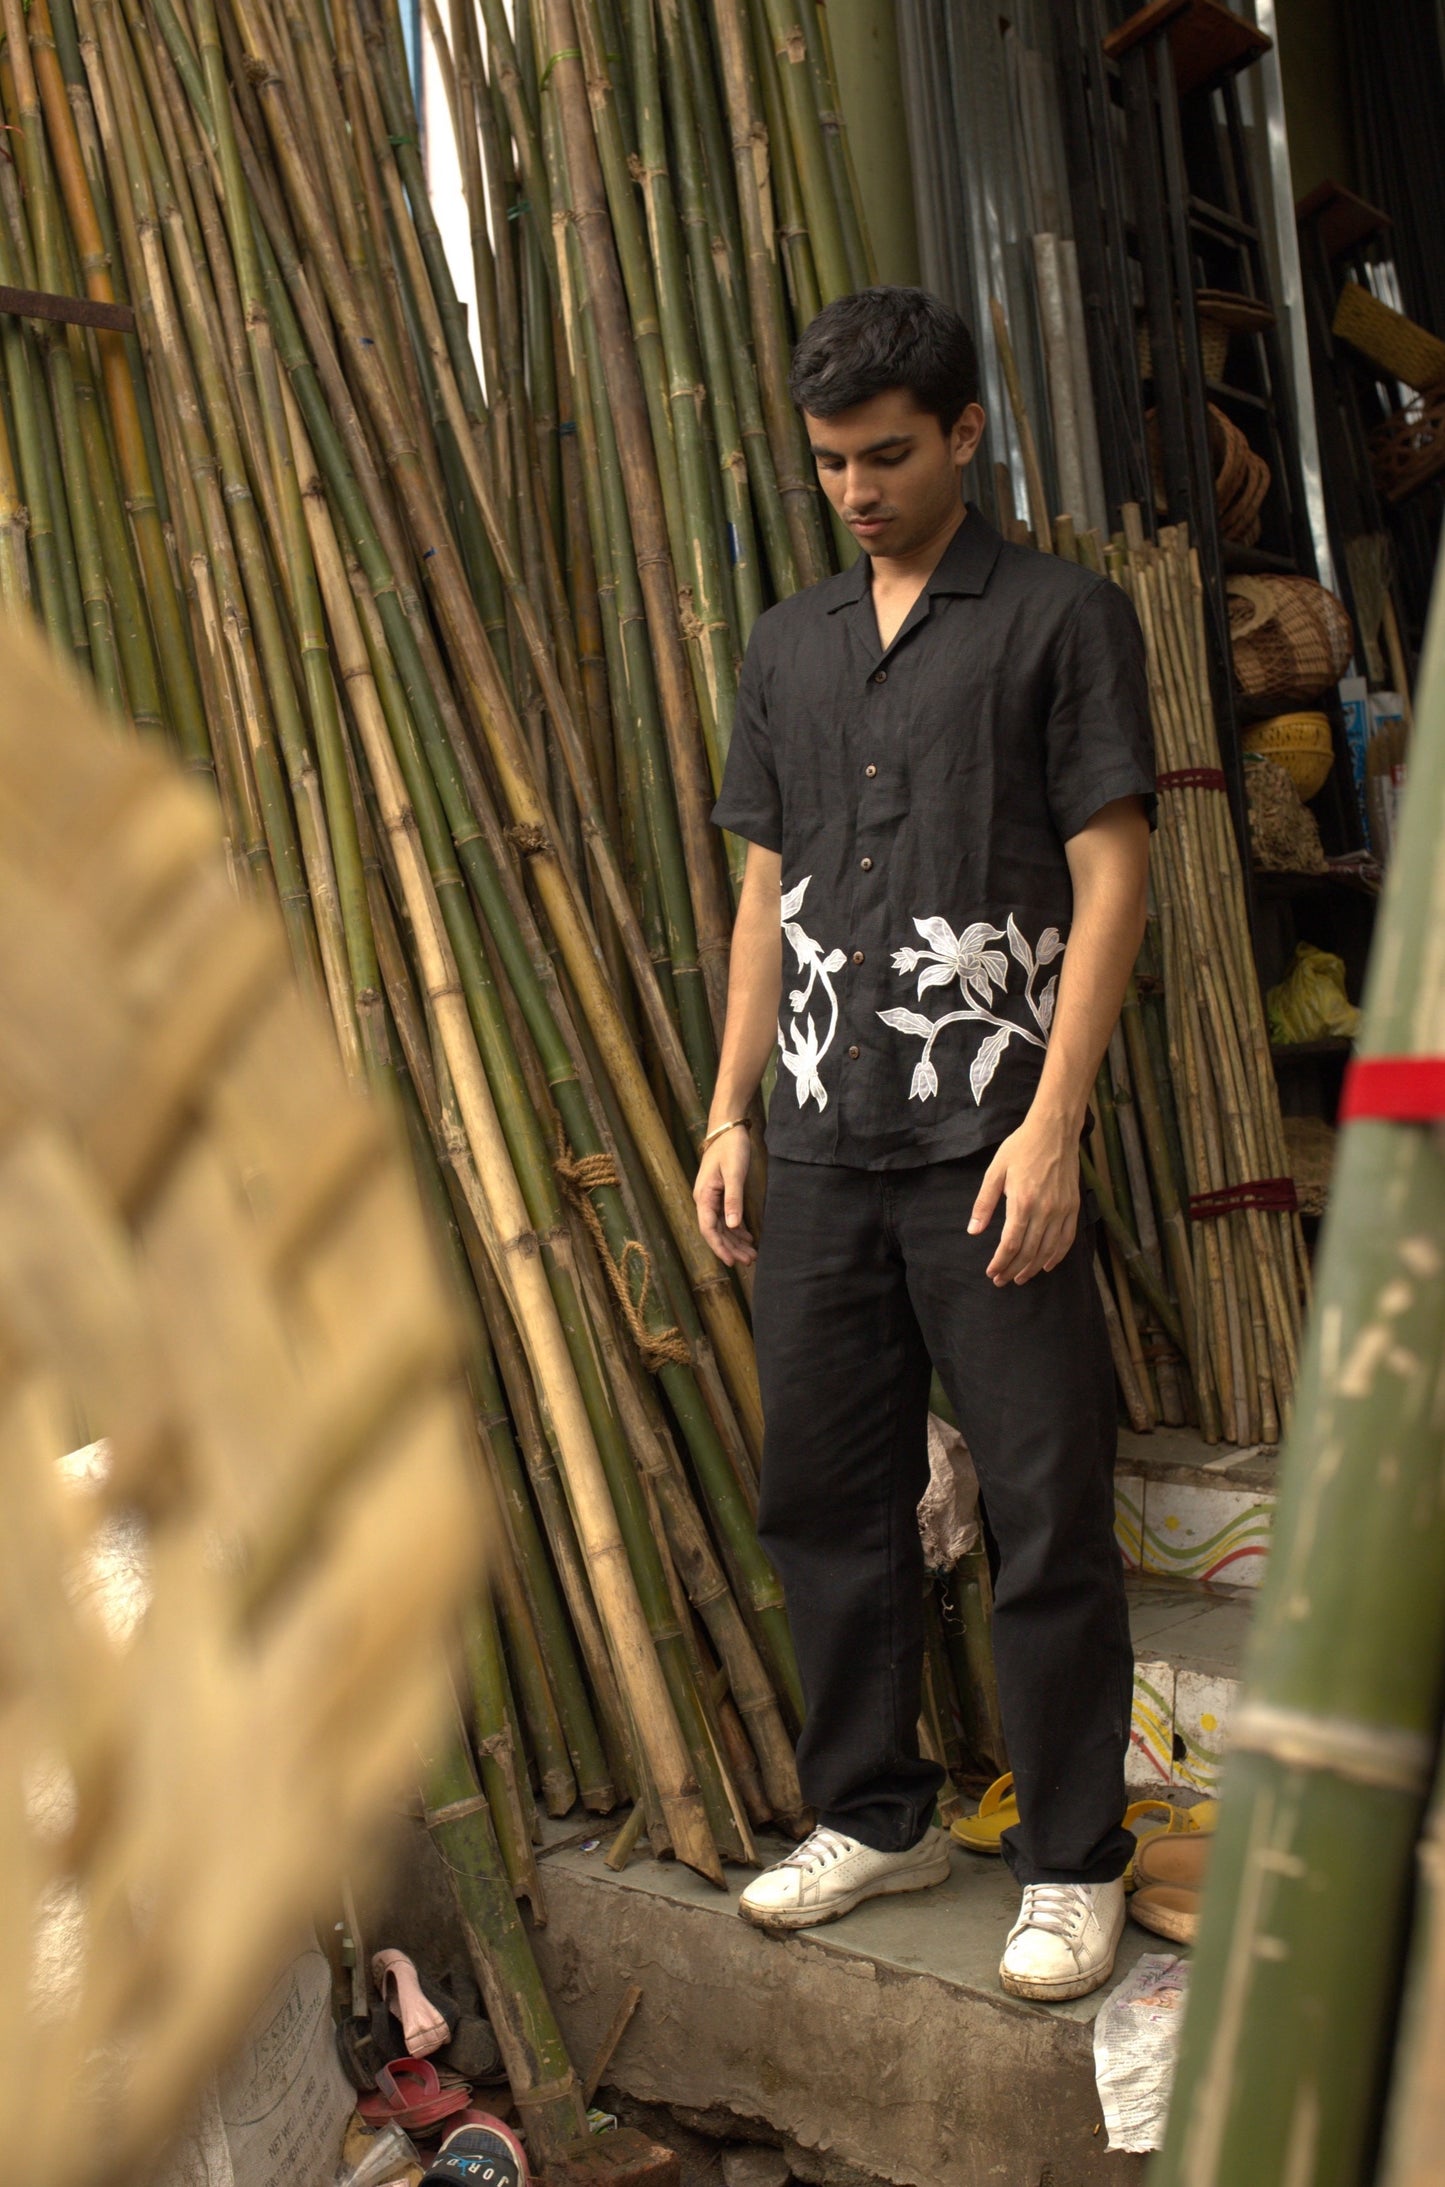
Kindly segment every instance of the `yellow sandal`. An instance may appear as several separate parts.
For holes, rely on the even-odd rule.
[[[1013,1774],[1005,1773],[996,1780],[983,1795],[976,1813],[956,1819],[950,1826],[950,1834],[955,1841],[972,1852],[993,1856],[1000,1855],[1000,1840],[1004,1831],[1016,1825],[1019,1819],[1017,1802],[1013,1795]]]

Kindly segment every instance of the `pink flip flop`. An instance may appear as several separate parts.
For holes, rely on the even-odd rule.
[[[472,2094],[467,2086],[443,2088],[436,2069],[428,2060],[402,2059],[379,2070],[376,2092],[360,2097],[357,2108],[366,2124],[376,2127],[394,2123],[410,2134],[421,2133],[469,2107]]]
[[[447,2045],[453,2029],[436,2001],[427,1995],[414,1962],[401,1950],[390,1948],[377,1951],[372,1958],[372,1973],[383,2000],[388,2002],[402,2028],[409,2057],[424,2058]],[[388,1999],[388,1983],[392,1992]]]

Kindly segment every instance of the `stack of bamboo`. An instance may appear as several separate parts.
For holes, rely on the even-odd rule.
[[[469,1372],[486,1468],[512,1550],[466,1636],[476,1750],[512,1887],[538,1902],[533,1808],[632,1806],[651,1840],[721,1881],[721,1858],[750,1859],[754,1826],[803,1820],[791,1745],[802,1703],[780,1592],[753,1528],[761,1414],[743,1299],[697,1236],[689,1176],[714,1072],[730,913],[726,867],[707,816],[728,739],[738,659],[761,605],[833,566],[784,372],[797,325],[868,272],[818,10],[724,0],[705,13],[644,0],[558,0],[429,16],[467,179],[483,371],[478,369],[426,194],[398,18],[384,0],[5,0],[0,80],[10,152],[0,164],[0,282],[135,309],[133,334],[8,317],[0,322],[0,588],[90,672],[111,710],[215,777],[238,877],[279,901],[300,979],[326,996],[348,1069],[394,1090],[471,1321]]]
[[[1298,1369],[1298,1338],[1310,1272],[1293,1196],[1250,933],[1239,853],[1225,795],[1209,685],[1200,573],[1183,527],[1164,531],[1158,547],[1144,543],[1137,510],[1127,509],[1125,533],[1106,550],[1109,571],[1130,593],[1144,627],[1160,792],[1159,827],[1151,864],[1152,912],[1149,935],[1099,1082],[1094,1156],[1116,1278],[1118,1376],[1135,1426],[1195,1419],[1209,1439],[1276,1442],[1287,1421]]]

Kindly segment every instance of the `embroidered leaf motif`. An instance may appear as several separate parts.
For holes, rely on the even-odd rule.
[[[1010,949],[1015,959],[1024,969],[1026,973],[1032,973],[1035,967],[1035,961],[1012,913],[1007,918],[1007,932]]]
[[[822,971],[828,975],[837,972],[846,963],[846,952],[840,948],[832,951],[822,962]]]
[[[877,1013],[883,1023],[900,1032],[916,1037],[927,1039],[933,1030],[932,1022],[920,1014],[901,1007]]]
[[[919,977],[917,991],[920,998],[927,989],[950,984],[956,975],[956,967],[951,963],[939,963],[935,962],[925,966]]]
[[[811,879],[811,875],[805,877],[782,898],[780,909],[781,920],[785,923],[796,918],[802,906],[807,888]]]
[[[970,1085],[976,1104],[980,1103],[983,1094],[994,1076],[1003,1053],[1009,1042],[1013,1028],[1006,1027],[991,1034],[982,1042],[970,1066]]]
[[[1047,982],[1038,999],[1036,1012],[1039,1024],[1046,1034],[1050,1030],[1055,1006],[1057,990],[1057,976]]]
[[[916,1065],[910,1087],[910,1099],[926,1100],[937,1094],[939,1085],[938,1074],[931,1061],[925,1058]]]
[[[1050,963],[1063,952],[1065,946],[1056,927],[1048,927],[1041,936],[1037,950],[1037,962],[1040,967]]]
[[[820,1059],[820,1044],[813,1020],[809,1015],[805,1033],[795,1021],[789,1030],[793,1046],[791,1052],[786,1046],[780,1049],[780,1061],[795,1077],[798,1106],[802,1108],[810,1097],[816,1100],[820,1111],[826,1107],[828,1096],[819,1076],[817,1066]]]

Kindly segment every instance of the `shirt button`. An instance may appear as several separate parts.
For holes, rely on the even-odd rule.
[[[876,778],[877,773],[877,769],[876,765],[870,764],[865,767],[865,776],[870,779]]]
[[[858,1045],[851,1045],[847,1052],[850,1059],[855,1060],[859,1059],[861,1051]]]
[[[861,871],[867,872],[872,870],[873,862],[870,857],[863,857],[860,862]]]
[[[875,672],[872,680],[877,684],[881,684],[886,681],[887,675],[886,669],[880,668]]]
[[[865,960],[863,951],[859,950],[855,950],[852,954],[852,962],[856,965],[861,965]]]

